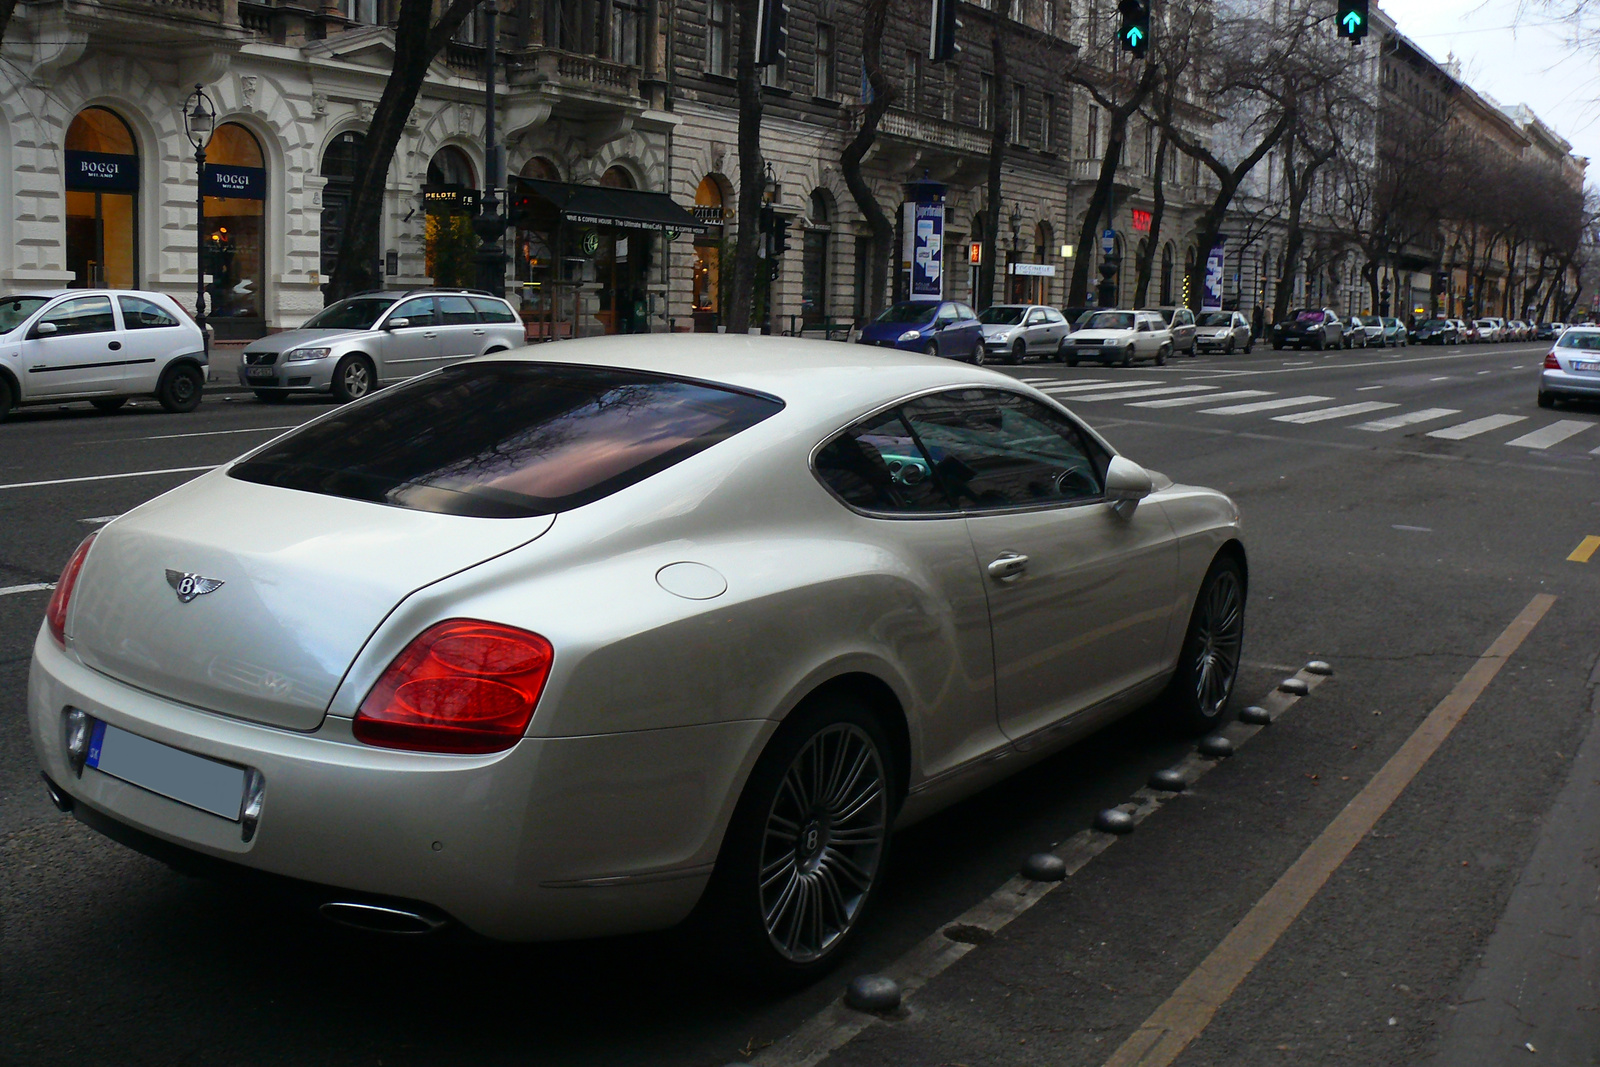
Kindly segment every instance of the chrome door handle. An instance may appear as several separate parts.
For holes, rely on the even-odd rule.
[[[473,329],[473,334],[476,336],[483,336],[487,331],[481,328]]]
[[[1014,553],[1006,553],[989,563],[987,569],[990,576],[1001,581],[1009,581],[1020,576],[1025,570],[1030,559],[1025,555]]]
[[[426,338],[436,338],[437,335],[436,332],[430,331],[426,331],[423,336]]]

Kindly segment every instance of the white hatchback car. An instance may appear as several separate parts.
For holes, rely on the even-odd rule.
[[[1108,365],[1118,363],[1130,367],[1135,360],[1150,359],[1163,366],[1174,351],[1173,334],[1163,316],[1158,312],[1123,310],[1104,310],[1093,314],[1073,336],[1066,350],[1066,360],[1069,366],[1075,366],[1081,361],[1093,360]]]
[[[153,395],[168,412],[191,412],[200,404],[208,360],[201,330],[170,296],[157,292],[77,289],[22,292],[0,296],[0,420],[16,405],[86,401],[105,412],[115,411],[132,396]]]

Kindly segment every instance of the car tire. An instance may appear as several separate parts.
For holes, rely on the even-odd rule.
[[[279,390],[258,389],[253,392],[259,402],[270,404],[280,404],[286,402],[288,398],[287,392]]]
[[[375,371],[370,361],[364,355],[352,354],[341,359],[335,368],[332,379],[332,394],[341,403],[349,403],[370,394],[375,386]]]
[[[981,366],[986,364],[987,360],[987,353],[984,345],[980,343],[973,349],[972,362],[977,366]]]
[[[93,398],[90,402],[93,407],[102,413],[109,414],[116,412],[126,404],[128,398],[124,397]]]
[[[4,374],[0,374],[0,422],[4,421],[16,403],[17,397],[10,381]]]
[[[1132,367],[1134,362],[1134,350],[1130,345],[1125,351],[1118,364],[1123,367]]]
[[[1230,336],[1224,348],[1223,353],[1225,355],[1231,355],[1235,353],[1236,345],[1234,338]]]
[[[1244,350],[1244,354],[1248,355],[1253,352],[1253,339],[1247,343]]]
[[[1066,365],[1069,367],[1074,368],[1079,365],[1079,360],[1071,358],[1066,358]]]
[[[1158,351],[1154,361],[1157,366],[1165,366],[1171,353],[1171,345],[1163,345]]]
[[[1169,722],[1188,737],[1213,731],[1226,721],[1227,709],[1238,674],[1243,635],[1246,588],[1244,569],[1238,557],[1226,551],[1215,558],[1199,590],[1167,696]]]
[[[1273,351],[1281,351],[1284,349],[1284,345],[1277,342],[1273,342],[1271,346]]]
[[[902,794],[889,733],[874,710],[853,694],[818,695],[802,703],[778,728],[750,774],[728,826],[708,887],[691,921],[702,926],[740,974],[771,988],[794,988],[811,982],[831,968],[855,939],[883,881],[890,841],[889,834]],[[811,927],[803,921],[814,915],[818,921]]]
[[[1053,358],[1055,362],[1061,362],[1067,359],[1068,344],[1066,338],[1062,337],[1059,341]]]
[[[170,367],[161,378],[156,391],[156,397],[163,409],[170,413],[189,413],[197,409],[202,400],[204,381],[201,371],[193,365],[185,363]]]
[[[1540,390],[1537,395],[1537,403],[1540,408],[1548,409],[1552,409],[1556,407],[1556,399],[1555,395],[1544,390]]]
[[[921,354],[929,356],[937,357],[939,353],[936,342],[930,340],[921,350]]]
[[[1024,342],[1019,339],[1012,347],[1009,358],[1009,362],[1014,365],[1019,365],[1025,362],[1026,358],[1026,346]]]

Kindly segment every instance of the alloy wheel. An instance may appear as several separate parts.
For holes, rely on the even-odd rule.
[[[873,738],[851,723],[835,723],[814,734],[795,756],[783,778],[765,821],[759,855],[759,900],[762,919],[773,947],[787,960],[801,964],[821,958],[854,924],[878,874],[888,831],[889,789],[883,759]]]
[[[1243,596],[1238,576],[1230,569],[1219,569],[1205,592],[1195,631],[1193,674],[1197,704],[1205,716],[1215,715],[1227,701],[1237,672],[1243,629]]]
[[[359,360],[352,360],[344,370],[342,381],[345,392],[354,400],[366,395],[370,388],[370,379],[365,364]]]

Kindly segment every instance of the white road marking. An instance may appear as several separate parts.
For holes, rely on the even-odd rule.
[[[1451,376],[1439,376],[1435,377],[1432,377],[1428,380],[1431,382],[1451,380]]]
[[[1075,379],[1065,380],[1059,377],[1021,377],[1021,381],[1031,384],[1056,384],[1081,383],[1086,384],[1108,381],[1103,379]]]
[[[1285,362],[1282,365],[1286,367],[1297,367],[1313,365],[1315,361],[1307,360],[1309,361]]]
[[[1231,400],[1273,395],[1271,391],[1257,390],[1240,390],[1236,391],[1197,396],[1175,397],[1164,399],[1144,401],[1129,404],[1130,407],[1156,409],[1181,407],[1226,400]]]
[[[46,480],[20,483],[0,484],[0,490],[5,490],[120,479],[168,474],[202,472],[217,469],[217,465],[200,466],[139,471],[105,475]]]
[[[1151,380],[1138,381],[1104,382],[1094,379],[1092,384],[1087,383],[1044,387],[1043,391],[1053,395],[1110,389],[1124,389],[1138,387],[1160,385],[1162,382]]]
[[[120,516],[116,514],[111,515],[85,518],[78,520],[81,523],[91,525],[103,525],[109,523]]]
[[[1119,400],[1138,397],[1145,397],[1185,393],[1214,392],[1218,387],[1209,385],[1191,385],[1187,386],[1171,386],[1105,393],[1099,393],[1073,396],[1069,398],[1072,402],[1089,402],[1109,400]]]
[[[1380,390],[1386,387],[1379,385],[1371,385],[1373,386],[1360,387],[1355,391],[1367,391]]]
[[[135,440],[161,440],[199,437],[254,432],[278,431],[296,428],[301,424],[289,424],[291,425],[256,427],[226,430],[154,436],[139,438]]]
[[[46,591],[55,589],[55,583],[33,583],[8,587],[0,587],[0,596],[4,596],[34,592]]]
[[[1533,449],[1546,449],[1592,427],[1595,423],[1575,420],[1561,420],[1507,442],[1507,446],[1522,447]]]
[[[1299,407],[1330,401],[1331,397],[1312,395],[1304,395],[1210,409],[1203,409],[1202,413],[1221,415],[1239,415],[1290,407]]]
[[[1371,401],[1355,403],[1336,407],[1273,417],[1273,421],[1277,421],[1296,424],[1309,424],[1369,413],[1398,406],[1396,403]]]
[[[1414,532],[1433,532],[1432,528],[1400,524],[1393,524],[1392,528],[1398,530]]]
[[[1392,416],[1382,419],[1360,424],[1354,428],[1371,431],[1385,431],[1453,415],[1460,414],[1460,409],[1429,408]]]
[[[1429,432],[1427,436],[1449,440],[1461,440],[1526,420],[1527,416],[1519,416],[1496,414],[1443,429]]]

